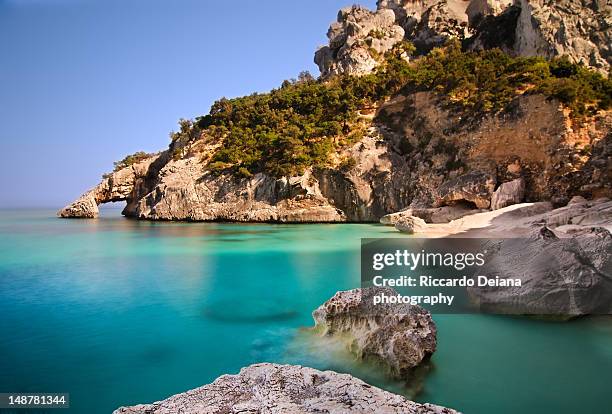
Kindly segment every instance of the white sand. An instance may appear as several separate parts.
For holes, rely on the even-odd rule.
[[[550,204],[544,203],[522,203],[506,207],[498,210],[474,214],[443,224],[427,224],[426,231],[414,233],[421,236],[438,237],[446,237],[450,236],[467,237],[518,237],[523,236],[527,231],[530,225],[524,220],[520,220],[529,217],[533,217],[551,210]]]

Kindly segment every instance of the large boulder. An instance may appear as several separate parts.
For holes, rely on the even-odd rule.
[[[491,240],[487,246],[486,265],[478,271],[492,279],[498,278],[502,280],[521,280],[521,286],[493,286],[468,288],[472,297],[482,310],[499,313],[547,315],[564,318],[590,314],[612,314],[612,237],[609,231],[602,227],[583,227],[574,230],[571,237],[560,237],[552,230],[544,225],[532,230],[531,234],[528,238]]]
[[[414,368],[430,357],[436,349],[436,327],[428,311],[418,306],[406,304],[373,304],[373,297],[379,294],[394,296],[398,294],[394,289],[373,287],[339,292],[312,313],[318,330],[324,335],[339,336],[347,340],[347,348],[360,359],[376,361],[385,367],[390,375],[396,377],[404,377],[410,374]]]
[[[395,228],[401,232],[409,234],[420,233],[424,233],[428,230],[428,226],[426,222],[422,219],[418,217],[410,216],[402,216],[395,224]]]
[[[430,404],[420,404],[370,385],[350,375],[299,366],[262,363],[252,365],[242,369],[238,375],[223,375],[210,384],[182,393],[154,403],[119,408],[112,414],[199,414],[264,413],[268,414],[345,413],[365,414],[369,413],[406,414],[458,414],[455,410]]]
[[[520,203],[523,199],[525,195],[525,182],[523,178],[519,178],[509,182],[502,183],[499,187],[493,194],[491,201],[491,210],[497,210],[511,205]]]
[[[455,204],[459,202],[466,202],[473,203],[477,208],[482,209],[489,208],[492,194],[495,188],[496,180],[494,176],[485,172],[476,170],[447,181],[442,184],[438,189],[434,197],[434,204],[436,207]]]
[[[99,212],[98,203],[96,199],[96,187],[80,196],[77,200],[58,211],[58,216],[64,218],[98,218]]]

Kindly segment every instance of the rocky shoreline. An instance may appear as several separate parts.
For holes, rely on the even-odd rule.
[[[215,414],[245,412],[278,414],[291,413],[371,413],[424,414],[460,414],[455,410],[431,404],[420,404],[370,385],[350,375],[300,366],[260,363],[243,368],[238,375],[223,375],[210,384],[168,398],[162,401],[117,409],[113,414],[149,414],[202,413]],[[418,306],[404,304],[375,307],[369,297],[381,292],[394,292],[390,289],[367,288],[339,292],[313,312],[315,340],[320,336],[343,337],[348,351],[361,361],[374,361],[392,377],[407,378],[412,370],[425,362],[436,350],[436,327],[429,312]]]
[[[300,223],[347,222],[376,222],[383,216],[409,208],[430,215],[433,222],[447,222],[478,210],[501,208],[513,203],[551,201],[557,206],[567,203],[574,195],[592,199],[612,196],[612,111],[603,109],[578,120],[571,117],[571,111],[552,95],[529,91],[528,82],[503,111],[478,114],[468,107],[452,107],[434,90],[421,89],[402,91],[367,108],[358,108],[357,119],[364,126],[356,143],[336,148],[325,165],[312,165],[297,176],[276,176],[268,172],[212,171],[208,163],[226,138],[209,135],[205,129],[189,131],[173,140],[168,149],[156,154],[142,154],[103,177],[103,181],[57,213],[64,218],[97,218],[99,204],[125,200],[124,216],[150,220],[214,221]],[[611,60],[609,27],[612,8],[603,2],[520,0],[488,1],[430,0],[424,1],[380,0],[375,11],[356,6],[342,9],[328,31],[329,44],[316,51],[315,60],[321,69],[321,83],[337,75],[369,76],[382,63],[384,54],[407,41],[423,52],[457,38],[467,51],[500,48],[510,56],[568,56],[571,62],[579,62],[607,74]],[[558,21],[564,21],[563,31],[555,26]]]
[[[549,249],[559,255],[559,268],[569,281],[561,296],[572,296],[571,307],[554,297],[541,301],[548,285],[545,277],[534,279],[525,295],[510,298],[504,291],[486,290],[469,292],[487,309],[537,312],[539,306],[558,307],[559,312],[574,316],[603,310],[601,302],[611,303],[608,297],[597,296],[597,289],[610,281],[608,253],[612,245],[612,110],[604,108],[577,120],[557,96],[531,90],[528,81],[501,111],[475,113],[471,107],[452,106],[433,88],[402,89],[366,108],[357,108],[357,121],[363,127],[357,139],[334,149],[326,163],[315,163],[291,176],[238,168],[212,169],[210,162],[226,137],[195,128],[177,136],[165,151],[142,155],[106,174],[100,183],[58,212],[61,218],[96,218],[102,203],[125,201],[124,216],[147,220],[216,221],[294,223],[348,223],[381,222],[406,233],[432,237],[526,238],[529,249]],[[453,39],[465,53],[498,48],[508,56],[568,57],[570,63],[581,63],[600,73],[608,73],[612,59],[610,27],[612,9],[607,2],[520,0],[379,0],[375,11],[358,6],[342,9],[328,31],[328,44],[316,50],[315,61],[321,72],[320,83],[341,75],[369,76],[383,63],[385,54],[409,42],[419,57]],[[457,414],[453,409],[413,402],[347,375],[300,366],[263,363],[243,368],[238,375],[223,375],[210,384],[149,404],[118,408],[114,414],[227,413],[353,413]],[[318,334],[343,338],[350,352],[360,360],[374,361],[393,377],[404,377],[433,355],[437,345],[437,331],[429,313],[416,305],[373,310],[363,298],[368,289],[338,293],[313,313]],[[558,249],[560,239],[574,239],[582,251]],[[518,273],[536,272],[529,262],[515,268]],[[398,59],[405,63],[415,58],[405,53]]]

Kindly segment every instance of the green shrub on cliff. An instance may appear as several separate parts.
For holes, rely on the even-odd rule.
[[[214,103],[209,114],[198,118],[193,124],[181,124],[181,131],[174,135],[173,139],[199,136],[199,132],[206,130],[208,135],[223,142],[210,161],[209,168],[215,171],[232,169],[243,177],[263,171],[276,176],[300,174],[306,167],[325,165],[330,155],[341,147],[357,141],[363,134],[364,126],[358,115],[358,110],[371,107],[397,93],[424,90],[435,91],[446,100],[448,105],[470,110],[474,114],[501,111],[518,95],[524,93],[540,93],[559,100],[569,107],[577,117],[596,110],[610,107],[612,91],[611,82],[599,74],[561,58],[548,61],[542,58],[514,58],[496,49],[479,52],[463,52],[459,42],[450,42],[446,47],[434,49],[426,56],[409,62],[404,58],[414,50],[411,44],[402,43],[385,57],[385,62],[373,73],[362,77],[339,76],[324,82],[302,74],[298,80],[284,81],[282,86],[267,93],[259,93],[232,99],[222,99]],[[197,130],[197,134],[191,134],[190,130]]]
[[[136,153],[128,155],[120,161],[114,162],[114,172],[118,171],[131,165],[139,162],[145,159],[149,158],[155,154],[148,153],[141,151],[136,152]]]
[[[338,145],[338,137],[344,136],[348,137],[353,131],[357,116],[356,110],[363,100],[355,97],[350,89],[343,89],[341,82],[335,81],[328,83],[306,78],[296,82],[287,82],[280,88],[265,94],[255,94],[240,98],[219,100],[213,105],[209,114],[196,120],[196,127],[203,129],[208,129],[213,135],[223,139],[223,146],[213,156],[212,161],[216,167],[229,164],[253,173],[265,171],[275,175],[287,175],[300,173],[308,166],[325,164],[329,156]]]
[[[374,83],[384,91],[398,92],[398,85],[403,85],[404,90],[432,90],[441,94],[451,104],[481,112],[498,111],[506,107],[508,103],[520,93],[540,92],[549,97],[558,99],[566,105],[578,116],[600,109],[607,109],[611,105],[612,83],[609,79],[580,65],[571,63],[565,58],[557,58],[549,61],[540,57],[512,57],[497,49],[475,52],[462,52],[459,42],[451,42],[444,48],[435,49],[426,56],[408,65],[396,56],[390,56],[386,69],[376,72]]]

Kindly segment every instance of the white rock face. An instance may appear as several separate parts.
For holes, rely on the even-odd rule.
[[[402,377],[410,374],[411,370],[416,367],[436,351],[436,328],[429,312],[418,306],[406,304],[385,304],[373,305],[372,300],[375,295],[382,293],[393,297],[398,293],[390,288],[380,288],[376,287],[337,292],[334,296],[314,311],[313,316],[317,327],[322,330],[323,335],[338,335],[348,340],[346,347],[360,359],[374,359],[386,368],[391,376]]]
[[[540,56],[549,57],[567,55],[573,62],[581,62],[606,74],[612,62],[612,3],[604,0],[469,0],[378,0],[376,13],[361,7],[346,8],[340,12],[337,23],[332,24],[328,34],[330,42],[316,53],[315,62],[319,65],[322,75],[345,73],[362,74],[371,72],[378,64],[378,60],[369,52],[383,53],[404,39],[413,42],[419,52],[424,53],[434,47],[442,45],[450,38],[473,40],[472,49],[499,47],[508,52],[523,56]],[[498,17],[513,4],[520,13],[517,20],[515,14],[508,15],[482,27],[479,23],[486,17]],[[368,36],[371,29],[376,31],[377,36]]]
[[[396,414],[459,414],[454,410],[430,404],[419,404],[367,384],[351,375],[313,369],[308,367],[262,363],[243,368],[238,375],[223,375],[210,384],[176,395],[155,403],[119,408],[112,414],[228,414],[232,413],[301,414],[315,413]]]
[[[476,27],[478,22],[484,17],[492,15],[497,15],[503,11],[506,7],[510,6],[513,2],[512,0],[471,0],[468,5],[466,12],[468,19],[469,27]]]
[[[552,1],[544,0],[514,0],[521,8],[521,13],[517,24],[515,50],[519,54],[525,56],[542,56],[549,57],[565,55],[575,62],[580,62],[606,73],[609,69],[612,61],[612,4],[608,1],[593,1],[571,0]]]
[[[322,76],[345,73],[357,75],[369,73],[377,66],[379,57],[391,49],[404,38],[404,30],[399,26],[395,24],[395,16],[392,10],[384,9],[374,12],[359,6],[354,6],[340,11],[336,22],[331,25],[328,31],[329,45],[321,48],[315,53],[315,63],[319,66]]]
[[[523,178],[519,178],[509,182],[502,183],[494,193],[491,200],[491,209],[495,210],[519,203],[523,200],[525,193],[525,183]]]

